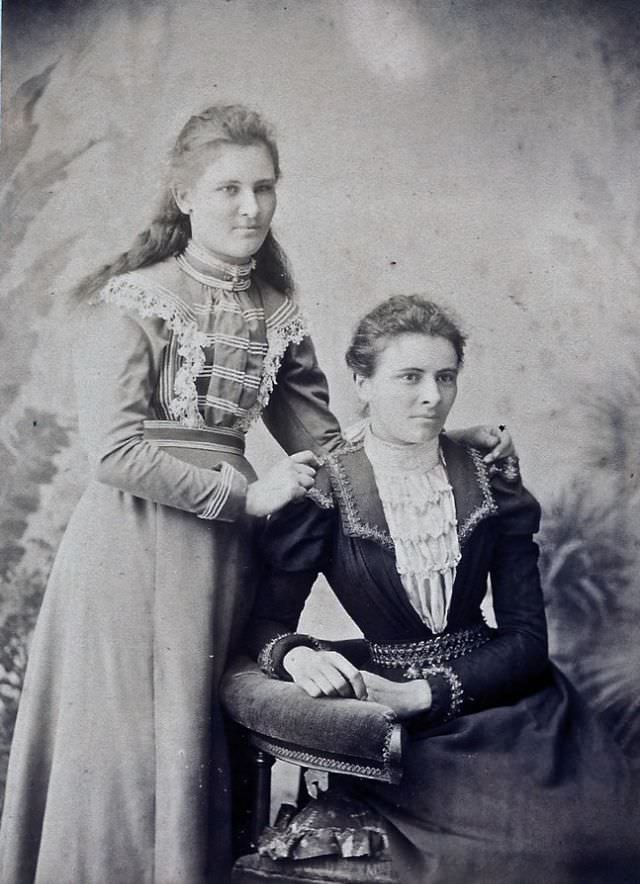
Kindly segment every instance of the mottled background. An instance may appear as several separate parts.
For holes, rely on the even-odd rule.
[[[54,550],[87,472],[77,437],[68,351],[72,331],[64,294],[82,275],[124,248],[149,217],[170,143],[187,115],[218,99],[251,103],[276,122],[284,169],[276,229],[293,262],[299,289],[331,385],[335,410],[347,424],[356,412],[342,357],[355,317],[390,292],[425,291],[455,307],[472,338],[453,424],[506,421],[517,441],[528,483],[541,499],[546,516],[543,555],[554,654],[588,693],[631,755],[640,756],[637,544],[640,381],[638,289],[639,285],[640,4],[633,2],[457,2],[406,0],[67,0],[4,0],[3,11],[0,275],[2,279],[0,406],[0,762],[5,763],[30,633]],[[315,630],[342,634],[348,627],[321,589],[307,617]],[[250,442],[254,460],[262,468],[275,454],[275,446],[259,430]]]

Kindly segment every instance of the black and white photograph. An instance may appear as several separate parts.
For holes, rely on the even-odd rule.
[[[0,884],[637,884],[640,866],[640,171],[640,2],[614,0],[1,0],[0,75]]]

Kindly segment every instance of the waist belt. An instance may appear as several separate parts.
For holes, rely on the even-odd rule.
[[[145,440],[151,442],[160,447],[183,448],[222,451],[239,455],[243,455],[245,450],[245,440],[242,432],[223,427],[187,428],[173,421],[151,420],[145,420],[143,427],[143,435]]]
[[[473,627],[413,642],[387,643],[369,642],[372,662],[384,668],[404,668],[414,665],[421,666],[440,665],[450,660],[456,659],[485,644],[491,639],[491,630],[482,622]]]

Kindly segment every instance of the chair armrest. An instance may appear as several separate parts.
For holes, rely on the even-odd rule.
[[[402,752],[405,732],[392,710],[379,704],[352,699],[312,698],[296,684],[272,679],[265,675],[253,660],[241,656],[233,661],[222,679],[221,696],[224,707],[232,719],[252,732],[252,742],[277,758],[321,770],[396,783],[402,777]]]

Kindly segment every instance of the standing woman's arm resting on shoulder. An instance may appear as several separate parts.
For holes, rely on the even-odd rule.
[[[479,425],[463,429],[447,430],[446,434],[455,441],[469,444],[475,447],[488,450],[483,459],[487,465],[506,458],[513,458],[517,457],[515,446],[509,430],[504,426]]]

